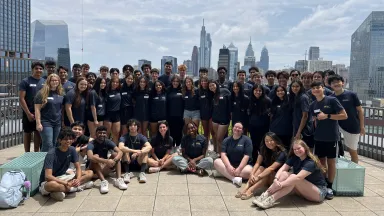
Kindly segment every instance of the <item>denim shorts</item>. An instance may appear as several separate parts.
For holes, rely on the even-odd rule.
[[[325,186],[317,186],[319,190],[320,196],[320,200],[319,200],[320,202],[324,200],[327,194],[327,187]]]
[[[184,113],[183,118],[186,119],[184,118],[189,118],[193,120],[195,119],[200,120],[200,110],[194,110],[192,111],[188,110],[184,110]]]

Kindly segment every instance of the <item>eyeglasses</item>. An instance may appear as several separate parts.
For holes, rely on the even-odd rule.
[[[293,74],[290,76],[297,77],[300,75],[298,74]]]

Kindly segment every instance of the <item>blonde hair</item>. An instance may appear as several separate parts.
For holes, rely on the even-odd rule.
[[[39,91],[41,95],[42,99],[42,108],[45,106],[48,100],[48,97],[51,90],[50,89],[50,83],[52,79],[53,78],[57,78],[59,83],[58,88],[57,86],[56,92],[57,94],[62,96],[64,95],[64,91],[61,84],[60,77],[56,74],[52,74],[48,76],[46,81],[44,85],[40,91]]]
[[[185,70],[186,71],[187,70],[187,66],[183,64],[178,66],[178,70]]]
[[[302,146],[305,150],[306,155],[312,159],[315,163],[318,168],[324,173],[328,170],[320,163],[320,162],[319,158],[311,152],[307,144],[302,140],[295,140],[292,144],[290,151],[288,156],[289,158],[295,156],[293,149],[293,146],[296,144]]]

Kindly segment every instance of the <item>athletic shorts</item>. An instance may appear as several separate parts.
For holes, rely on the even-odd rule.
[[[340,127],[339,128],[339,129],[342,134],[344,139],[344,143],[348,148],[353,150],[357,150],[360,137],[360,134],[352,134],[344,130]]]
[[[121,118],[121,123],[122,125],[126,125],[128,121],[129,120],[133,118],[133,106],[128,106],[121,108],[121,116],[120,114]]]
[[[23,130],[26,133],[31,133],[35,131],[36,131],[36,122],[34,119],[32,122],[28,120],[28,119],[27,115],[23,112],[22,120]]]
[[[50,194],[51,193],[45,190],[45,184],[48,182],[46,181],[43,182],[41,182],[40,185],[39,190],[41,194],[45,196]],[[66,174],[56,177],[59,178],[61,180],[67,181],[72,180],[75,176],[75,174]]]
[[[302,136],[302,140],[306,143],[308,147],[313,149],[315,144],[314,143],[313,135],[309,136]]]
[[[337,141],[332,141],[328,142],[322,141],[315,141],[315,149],[314,151],[316,155],[320,158],[325,158],[332,159],[337,157]]]
[[[112,123],[120,122],[120,111],[108,111],[104,117],[104,120],[107,121],[111,122]]]

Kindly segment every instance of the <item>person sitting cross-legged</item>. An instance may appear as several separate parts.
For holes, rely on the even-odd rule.
[[[87,147],[87,157],[90,162],[89,169],[93,170],[98,177],[101,181],[100,189],[100,193],[104,194],[109,192],[108,182],[105,178],[105,175],[109,175],[115,168],[117,178],[113,184],[121,190],[126,190],[127,186],[121,177],[121,165],[120,161],[123,154],[119,148],[110,140],[106,138],[107,136],[107,128],[104,126],[98,126],[96,129],[96,139],[90,142]],[[113,151],[109,158],[108,156],[109,151]]]
[[[172,149],[173,143],[173,139],[170,135],[168,124],[165,120],[164,122],[160,122],[158,125],[158,131],[156,136],[151,139],[152,150],[151,151],[151,156],[148,160],[149,169],[149,173],[159,172],[161,170],[165,168],[169,168],[173,165],[172,162],[173,155],[170,153]]]
[[[306,143],[301,140],[295,140],[288,155],[288,159],[284,165],[280,168],[275,177],[274,182],[267,190],[253,201],[253,203],[263,209],[271,208],[277,200],[289,194],[293,189],[297,195],[301,196],[310,201],[317,202],[322,202],[325,198],[327,194],[327,184],[324,177],[325,169],[321,164],[317,156],[313,155]],[[289,170],[292,167],[294,173],[290,173]]]
[[[129,132],[121,137],[120,136],[119,145],[120,150],[124,153],[122,163],[123,168],[125,172],[124,177],[124,181],[128,184],[133,176],[129,169],[140,169],[139,178],[139,183],[146,183],[147,179],[146,178],[145,172],[147,168],[148,154],[151,151],[152,147],[145,136],[137,132],[140,126],[140,122],[135,119],[128,120],[127,127]]]
[[[221,158],[216,159],[214,162],[214,166],[217,171],[225,177],[233,182],[236,186],[241,187],[243,179],[249,179],[250,175],[252,171],[252,167],[250,164],[252,160],[252,155],[253,149],[252,142],[250,138],[242,134],[243,130],[243,125],[239,122],[233,125],[233,135],[224,139],[222,146]]]
[[[177,166],[180,172],[184,173],[188,172],[196,173],[200,176],[204,176],[207,172],[205,171],[208,169],[212,169],[213,165],[213,159],[210,157],[205,157],[208,146],[207,142],[204,136],[198,134],[198,128],[193,121],[187,124],[187,134],[183,137],[181,141],[181,145],[182,155],[180,156],[174,156],[172,160],[173,164]]]
[[[39,190],[42,195],[50,195],[54,200],[62,201],[67,194],[64,193],[80,191],[94,187],[91,180],[94,173],[90,170],[82,171],[78,160],[78,156],[75,149],[71,145],[75,138],[74,132],[69,128],[64,128],[59,132],[58,140],[60,145],[57,147],[49,150],[45,158],[43,168],[40,177],[40,185]],[[67,175],[66,172],[72,161],[76,169],[76,173]]]

